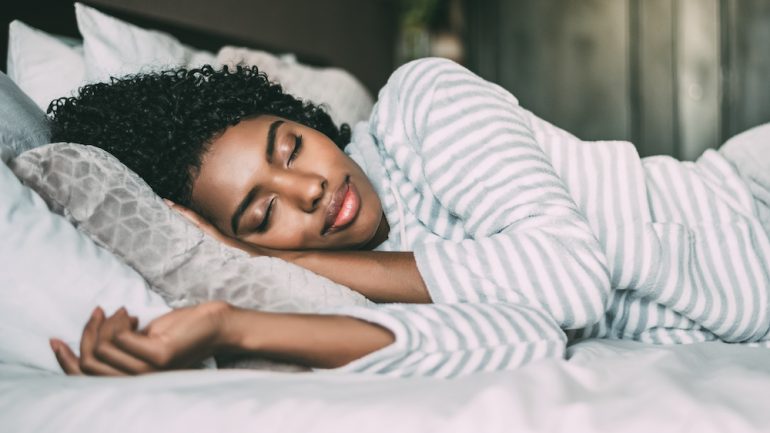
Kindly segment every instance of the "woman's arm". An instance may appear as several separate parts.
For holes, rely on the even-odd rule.
[[[361,293],[369,299],[376,302],[431,303],[430,295],[419,272],[412,252],[350,251],[300,251],[294,252],[279,253],[278,256]]]
[[[381,326],[350,317],[333,315],[275,313],[262,312],[231,307],[227,307],[227,311],[224,317],[221,346],[225,352],[248,353],[271,359],[290,362],[317,368],[334,368],[342,366],[393,343],[394,335]]]
[[[220,301],[212,301],[193,307],[178,309],[157,318],[141,331],[137,330],[137,322],[123,308],[107,319],[98,308],[86,324],[81,341],[79,358],[62,342],[52,338],[51,345],[62,368],[68,374],[113,375],[137,374],[192,367],[213,355],[239,353],[277,360],[289,361],[316,368],[338,368],[343,372],[361,372],[405,377],[414,376],[453,377],[479,371],[511,370],[528,363],[547,358],[564,358],[566,337],[555,322],[538,308],[524,305],[463,303],[447,305],[384,304],[375,309],[359,308],[343,308],[330,315],[269,313],[239,309]]]
[[[138,374],[171,369],[188,368],[213,355],[222,354],[251,354],[260,357],[297,363],[310,367],[325,368],[339,367],[393,343],[395,337],[383,327],[350,317],[327,315],[271,313],[236,308],[224,302],[214,301],[191,307],[178,309],[157,318],[141,331],[136,330],[136,319],[129,316],[123,308],[107,319],[101,309],[97,308],[84,327],[79,357],[61,340],[51,339],[51,345],[62,368],[68,374],[115,375]]]
[[[612,287],[605,236],[600,240],[573,196],[593,195],[589,200],[602,200],[603,189],[570,191],[535,136],[528,112],[519,106],[515,97],[500,87],[482,79],[461,66],[445,59],[419,59],[400,67],[381,91],[369,124],[370,133],[378,138],[379,151],[387,154],[409,184],[405,190],[414,191],[421,201],[443,209],[441,220],[460,221],[464,239],[416,243],[413,248],[414,256],[434,303],[494,302],[533,305],[541,308],[565,329],[581,328],[602,320]],[[585,172],[581,172],[586,183],[595,183]],[[561,154],[561,160],[570,159],[571,151]],[[603,212],[612,206],[601,206],[595,212]]]
[[[253,256],[265,255],[280,258],[310,270],[335,282],[346,286],[362,294],[374,302],[432,303],[425,283],[419,272],[412,252],[348,251],[292,251],[272,250],[241,242],[222,233],[213,225],[195,212],[185,207],[166,200],[169,205],[207,234],[227,245],[244,251]]]

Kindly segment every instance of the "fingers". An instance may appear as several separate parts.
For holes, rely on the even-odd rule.
[[[92,357],[93,355],[93,349],[96,343],[99,327],[104,319],[104,315],[103,311],[100,307],[96,307],[93,311],[89,319],[84,327],[80,342],[80,350],[81,358]]]
[[[123,307],[110,317],[106,317],[102,309],[97,307],[85,325],[81,339],[79,359],[65,343],[57,339],[51,339],[50,343],[59,364],[65,373],[72,375],[76,374],[122,376],[128,374],[138,374],[174,368],[185,368],[211,355],[214,336],[209,326],[199,320],[200,313],[193,309],[181,309],[167,314],[153,321],[145,332],[137,332],[138,319],[129,315]]]
[[[80,359],[63,341],[53,338],[49,342],[58,362],[64,372],[69,375],[103,375],[120,376],[128,374],[139,374],[158,370],[147,362],[119,349],[113,344],[113,340],[122,333],[130,333],[136,331],[138,324],[138,318],[129,315],[123,307],[109,318],[105,318],[103,309],[96,307],[84,328],[80,346]]]
[[[81,338],[79,367],[84,374],[120,376],[125,375],[125,373],[99,360],[95,355],[95,350],[99,336],[100,329],[105,320],[104,312],[100,307],[96,307],[86,324]]]
[[[148,336],[136,333],[124,333],[117,336],[115,340],[116,346],[124,351],[132,354],[151,364],[154,368],[169,368],[173,360],[173,355],[167,346],[156,339]]]
[[[124,375],[126,371],[131,374],[139,374],[157,371],[157,369],[145,362],[122,352],[113,346],[105,345],[100,345],[97,349],[99,361],[105,361],[108,365],[93,365],[89,366],[88,374],[102,375]],[[69,347],[66,343],[56,339],[51,339],[50,343],[58,362],[65,374],[70,375],[83,375],[85,374],[80,365],[80,360]],[[118,367],[114,369],[104,368],[110,366]],[[121,372],[119,374],[115,374],[115,369]]]
[[[123,372],[130,374],[140,374],[153,372],[159,370],[147,362],[128,353],[111,344],[102,344],[97,348],[96,355],[99,360]],[[120,338],[118,333],[114,338]]]
[[[110,366],[129,374],[138,374],[151,372],[157,370],[148,363],[118,348],[114,344],[115,339],[122,333],[130,333],[137,330],[138,322],[138,318],[129,316],[125,308],[121,308],[103,323],[99,331],[99,336],[98,345],[93,352],[98,360]]]
[[[194,211],[190,209],[175,203],[167,199],[163,199],[165,203],[193,224],[199,229],[210,236],[221,242],[237,248],[237,242],[238,241],[224,234],[209,221]]]
[[[177,309],[155,319],[140,333],[122,333],[114,339],[115,346],[123,351],[143,360],[158,369],[165,370],[169,369],[186,368],[210,356],[216,349],[218,334],[221,328],[222,312],[230,306],[223,302],[211,302],[193,307]]]
[[[79,359],[69,347],[69,346],[60,340],[56,339],[50,339],[49,342],[58,362],[65,374],[70,375],[84,375],[79,365]]]

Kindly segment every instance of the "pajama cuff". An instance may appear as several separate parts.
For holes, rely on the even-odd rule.
[[[391,332],[394,336],[394,342],[389,345],[370,353],[343,366],[329,369],[323,368],[312,368],[313,371],[323,371],[345,373],[351,372],[364,373],[376,373],[384,366],[393,364],[394,361],[403,357],[411,352],[414,345],[412,339],[405,325],[391,314],[376,308],[358,307],[349,307],[325,311],[320,314],[342,315],[351,317],[381,326]]]
[[[443,262],[438,251],[447,241],[438,241],[415,245],[413,254],[417,268],[425,284],[433,304],[458,302],[457,296],[449,288],[454,287],[452,283],[446,280],[446,273],[442,267]],[[441,276],[444,276],[443,283]]]

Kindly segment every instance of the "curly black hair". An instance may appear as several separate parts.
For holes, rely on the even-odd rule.
[[[46,111],[52,120],[52,142],[71,142],[96,146],[110,153],[145,180],[158,195],[190,207],[193,180],[199,171],[202,159],[212,140],[243,119],[265,114],[279,116],[315,129],[325,134],[342,149],[350,140],[350,127],[345,123],[338,128],[322,107],[296,98],[284,92],[280,85],[269,81],[268,77],[255,66],[246,67],[238,66],[233,72],[225,65],[220,71],[207,65],[194,69],[177,69],[112,78],[109,83],[98,83],[82,86],[76,96],[53,100]]]

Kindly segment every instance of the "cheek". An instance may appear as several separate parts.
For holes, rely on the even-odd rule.
[[[366,215],[361,215],[366,217],[365,221],[365,225],[362,229],[361,237],[362,235],[362,241],[367,241],[371,239],[376,233],[383,218],[383,213],[381,207],[372,205],[368,209]]]
[[[243,239],[244,242],[261,247],[283,250],[294,250],[306,248],[308,247],[308,243],[305,238],[294,233],[287,234],[279,233],[272,233],[270,234],[249,236]]]
[[[314,235],[313,225],[307,219],[300,215],[285,216],[276,219],[276,223],[268,233],[251,237],[248,241],[257,245],[269,248],[288,250],[293,250],[310,248],[318,246],[318,236]]]
[[[362,210],[366,213],[361,216],[366,216],[368,224],[376,226],[373,228],[376,229],[382,213],[382,206],[379,197],[371,184],[367,184],[367,188],[365,194],[363,194],[362,201],[364,202]]]

